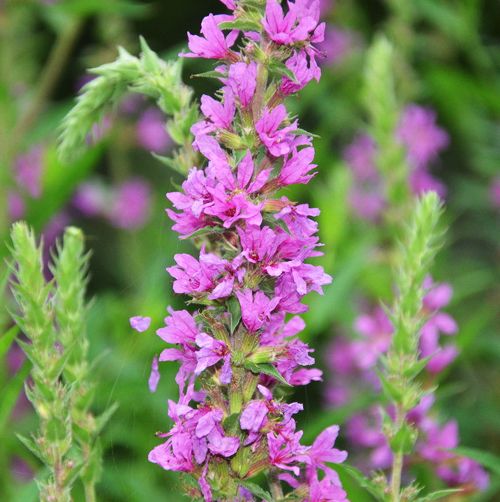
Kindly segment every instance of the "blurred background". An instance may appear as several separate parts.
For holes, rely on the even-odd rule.
[[[432,272],[435,281],[449,284],[454,294],[444,309],[458,325],[452,341],[454,355],[431,383],[439,382],[436,409],[443,421],[457,419],[461,445],[489,452],[490,488],[469,500],[500,501],[500,363],[499,321],[500,109],[500,3],[496,0],[340,0],[322,1],[322,12],[327,24],[322,82],[311,84],[291,106],[302,118],[302,127],[318,135],[315,143],[320,174],[307,186],[287,190],[287,197],[321,208],[320,233],[326,255],[318,260],[335,279],[324,295],[311,298],[304,337],[316,350],[317,365],[326,373],[322,382],[314,382],[295,397],[306,404],[300,419],[308,442],[326,426],[337,422],[343,431],[351,415],[368,404],[362,390],[349,400],[338,396],[341,381],[335,361],[335,343],[359,337],[357,318],[392,298],[392,255],[390,245],[398,219],[397,202],[384,192],[385,173],[377,173],[373,165],[376,132],[366,97],[365,67],[367,50],[376,36],[382,34],[395,46],[393,71],[394,101],[390,114],[400,117],[393,141],[407,148],[407,180],[414,194],[433,186],[446,202],[447,241]],[[168,430],[167,398],[176,398],[175,365],[163,364],[158,392],[150,394],[147,383],[152,359],[163,347],[154,330],[162,326],[166,305],[182,308],[182,298],[172,295],[170,278],[165,271],[174,254],[191,248],[170,231],[165,193],[182,184],[182,177],[156,160],[149,152],[167,155],[172,147],[161,113],[145,100],[132,95],[92,131],[88,152],[70,165],[62,165],[55,152],[58,127],[79,89],[91,78],[85,70],[116,59],[118,45],[137,55],[139,34],[165,59],[174,58],[185,46],[186,32],[198,33],[201,19],[209,12],[224,13],[224,6],[216,0],[154,1],[106,0],[0,0],[0,241],[5,243],[10,222],[25,218],[44,238],[47,252],[66,224],[82,227],[92,254],[90,292],[93,301],[88,320],[92,358],[96,360],[96,409],[118,402],[119,408],[104,432],[104,471],[98,501],[181,500],[178,477],[147,462],[147,453],[158,442],[154,432]],[[38,499],[32,478],[39,465],[15,436],[32,428],[35,420],[21,389],[28,370],[19,347],[13,346],[0,363],[0,500],[25,502]],[[215,90],[213,82],[188,77],[210,68],[205,62],[185,60],[185,82],[194,87],[197,95]],[[128,319],[135,314],[153,317],[152,329],[144,334],[131,331]],[[352,485],[352,501],[372,500],[360,488]],[[432,472],[419,472],[420,484],[436,485]],[[341,434],[340,444],[351,451],[349,436]],[[7,312],[1,309],[0,324],[8,327]],[[416,137],[422,150],[410,151]]]

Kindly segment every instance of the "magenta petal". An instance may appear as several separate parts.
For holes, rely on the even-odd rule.
[[[130,326],[135,330],[139,332],[143,332],[147,330],[150,326],[151,322],[151,318],[149,317],[136,316],[131,318],[130,317],[129,323],[130,321]]]

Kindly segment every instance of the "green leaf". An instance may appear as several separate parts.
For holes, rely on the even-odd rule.
[[[269,71],[273,74],[276,74],[280,76],[286,77],[292,81],[297,83],[295,75],[284,63],[277,61],[271,61],[268,66]]]
[[[239,302],[237,298],[231,297],[227,303],[229,312],[231,315],[231,322],[230,329],[232,335],[240,322],[241,318],[241,307]]]
[[[0,394],[2,398],[0,401],[0,431],[3,431],[21,392],[25,381],[29,374],[32,365],[26,360],[21,368],[1,390]]]
[[[117,403],[113,403],[108,409],[95,419],[96,423],[96,427],[95,432],[96,435],[100,434],[100,433],[106,425],[117,410],[120,404]]]
[[[248,490],[254,495],[258,497],[267,502],[273,502],[273,498],[272,498],[271,494],[266,491],[258,485],[252,482],[248,481],[239,481],[240,485]]]
[[[271,376],[277,380],[281,383],[285,385],[290,386],[290,385],[272,364],[268,363],[260,364],[251,363],[253,362],[247,360],[244,363],[244,367],[253,373],[258,374],[265,374]]]
[[[335,464],[331,466],[340,474],[344,473],[348,475],[354,479],[360,486],[368,491],[371,495],[380,500],[383,494],[382,494],[378,486],[376,485],[369,479],[360,471],[354,467],[346,464]]]
[[[0,360],[2,360],[5,355],[9,350],[19,331],[18,326],[12,326],[0,339]]]
[[[192,75],[191,78],[211,78],[220,79],[225,77],[225,74],[218,71],[206,71],[208,72],[204,72]]]
[[[223,30],[230,30],[251,31],[255,31],[260,32],[262,28],[261,24],[255,21],[248,19],[237,19],[234,21],[230,21],[219,24],[219,28]]]
[[[410,454],[413,450],[414,445],[417,438],[417,431],[410,425],[404,422],[401,427],[396,433],[390,440],[390,445],[393,452],[401,452],[405,455]]]
[[[16,434],[16,435],[20,442],[38,458],[43,462],[44,458],[39,448],[35,442],[34,439],[26,437],[19,434]]]
[[[234,435],[238,433],[239,429],[239,425],[240,413],[234,413],[230,415],[223,421],[223,425],[225,432],[229,435]]]
[[[463,491],[462,489],[444,489],[446,490],[441,490],[434,492],[422,497],[417,498],[415,502],[430,502],[441,499],[453,494],[459,493]]]
[[[476,461],[480,464],[493,472],[498,475],[500,475],[500,457],[488,452],[472,448],[464,447],[459,447],[452,450],[451,451],[459,455],[461,455]]]

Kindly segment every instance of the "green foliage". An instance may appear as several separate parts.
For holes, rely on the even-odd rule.
[[[397,96],[396,82],[394,76],[394,68],[396,61],[395,51],[391,42],[380,34],[375,40],[366,55],[364,78],[363,101],[370,120],[370,131],[377,145],[377,157],[376,162],[387,184],[387,195],[389,203],[389,210],[396,213],[392,218],[401,218],[401,207],[406,205],[410,197],[408,191],[408,173],[409,169],[406,162],[404,150],[400,144],[395,141],[395,134],[401,108]]]
[[[394,280],[398,295],[391,309],[390,316],[394,330],[391,346],[387,355],[382,361],[384,369],[379,373],[383,391],[388,402],[393,403],[396,411],[395,420],[386,416],[384,420],[384,431],[394,456],[391,478],[390,494],[382,499],[396,502],[400,500],[413,500],[419,492],[411,484],[402,491],[400,487],[404,456],[412,453],[417,437],[417,431],[406,419],[406,414],[419,403],[424,394],[420,384],[416,381],[416,377],[425,366],[419,358],[419,339],[420,329],[426,317],[422,314],[422,303],[425,292],[423,284],[425,277],[429,274],[431,265],[440,246],[443,235],[438,226],[442,211],[442,205],[437,194],[429,191],[417,201],[411,220],[406,229],[405,236],[400,245]]]
[[[66,230],[52,269],[54,280],[47,283],[44,274],[41,247],[36,244],[34,235],[24,223],[15,223],[12,229],[12,254],[15,279],[11,285],[20,313],[12,315],[31,343],[19,342],[32,365],[31,376],[34,384],[26,384],[26,394],[36,410],[40,424],[38,433],[29,437],[21,437],[21,441],[46,465],[49,471],[48,479],[38,481],[42,501],[70,501],[73,483],[80,476],[83,482],[87,501],[95,500],[95,484],[100,476],[101,450],[97,438],[112,411],[108,411],[100,418],[95,418],[90,409],[94,390],[88,358],[88,343],[85,333],[87,308],[85,298],[87,279],[88,256],[85,252],[83,234],[73,226]],[[23,370],[12,382],[22,382],[28,371]],[[5,398],[4,405],[11,403],[18,394],[19,389],[13,391],[11,400]],[[3,420],[8,415],[1,413]]]

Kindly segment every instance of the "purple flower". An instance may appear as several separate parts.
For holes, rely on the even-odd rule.
[[[327,463],[343,463],[347,457],[347,452],[333,448],[338,435],[339,427],[334,425],[324,430],[316,439],[311,447],[307,451],[304,456],[304,461],[307,465],[309,470],[313,472],[317,471],[319,469],[323,470],[331,479],[335,479],[337,485],[341,484],[335,472],[331,468],[327,466]]]
[[[144,225],[149,217],[150,209],[150,199],[151,195],[149,185],[141,179],[132,179],[118,186],[115,191],[108,217],[111,223],[119,228],[130,230],[138,229]]]
[[[294,150],[290,156],[286,158],[278,179],[281,186],[285,186],[298,183],[306,184],[314,177],[315,173],[311,174],[307,174],[318,166],[312,163],[315,153],[313,147],[308,147],[300,150],[301,151]]]
[[[194,468],[193,459],[193,443],[191,435],[187,433],[172,431],[171,437],[164,443],[154,448],[148,455],[148,460],[159,465],[164,469],[168,470],[188,472],[192,472]]]
[[[187,254],[178,254],[174,256],[177,266],[167,268],[168,273],[175,279],[173,287],[174,291],[179,294],[200,294],[209,291],[215,287],[214,277],[223,271],[226,262],[219,259],[211,261],[207,260],[214,255],[200,255],[200,261]]]
[[[227,8],[231,10],[235,10],[236,8],[236,0],[220,0]]]
[[[231,53],[230,49],[234,44],[238,36],[238,31],[231,31],[227,38],[219,27],[219,21],[225,21],[228,19],[224,16],[215,16],[211,14],[203,19],[201,29],[202,37],[188,33],[188,45],[191,52],[186,54],[181,55],[185,57],[197,57],[211,59],[224,59],[229,58]]]
[[[186,310],[179,311],[175,311],[169,308],[170,316],[165,318],[165,322],[166,326],[157,330],[157,334],[165,341],[172,344],[181,344],[194,343],[199,332],[194,319]]]
[[[247,289],[247,290],[236,292],[241,308],[243,324],[252,332],[258,331],[270,317],[272,312],[276,307],[281,299],[278,296],[270,300],[263,292],[259,291],[252,293],[252,291]]]
[[[165,118],[161,112],[155,108],[149,108],[143,112],[138,121],[136,132],[138,143],[144,148],[159,154],[167,152],[172,145],[172,141],[165,128]]]
[[[449,141],[449,137],[447,133],[436,125],[436,113],[431,109],[412,104],[407,107],[404,111],[398,126],[397,137],[407,149],[409,160],[418,168],[424,167],[436,159],[440,152],[448,146]]]
[[[317,19],[308,15],[298,7],[304,5],[303,1],[299,0],[294,3],[289,2],[289,10],[286,15],[277,0],[267,0],[265,17],[263,20],[263,26],[271,40],[280,45],[292,45],[297,42],[302,42],[308,40],[318,23]],[[316,2],[314,7],[317,7],[317,16],[319,19],[319,7]]]
[[[277,433],[271,432],[267,434],[267,439],[269,451],[269,460],[270,464],[283,470],[293,472],[297,477],[300,473],[300,468],[296,464],[300,463],[308,449],[300,444],[300,440],[302,436],[302,431],[295,432],[295,421],[291,420]]]
[[[88,181],[79,185],[72,201],[73,206],[84,215],[88,217],[92,217],[105,214],[108,202],[108,195],[106,189],[99,182],[93,181]]]
[[[196,353],[197,364],[195,370],[195,374],[199,375],[207,368],[212,366],[223,360],[223,365],[220,374],[220,381],[224,384],[230,384],[232,376],[231,364],[231,353],[227,346],[224,342],[215,339],[204,333],[199,333],[196,338],[196,343],[200,349]]]
[[[136,316],[131,318],[130,319],[130,326],[135,330],[139,332],[143,332],[147,330],[150,326],[151,322],[151,318],[149,317]]]
[[[297,129],[297,121],[281,129],[279,128],[288,115],[284,105],[279,105],[272,110],[264,109],[261,119],[256,124],[256,130],[262,142],[267,148],[270,154],[277,158],[288,154],[291,150],[291,144],[294,137],[292,133]]]
[[[148,383],[149,388],[152,393],[156,392],[157,388],[160,378],[158,359],[158,358],[159,357],[155,356],[152,361],[151,370],[149,378]]]
[[[329,429],[310,447],[301,445],[302,432],[297,431],[293,416],[304,408],[300,403],[287,403],[272,396],[281,383],[277,375],[263,373],[257,376],[256,370],[273,367],[291,385],[303,385],[322,378],[322,372],[312,367],[311,348],[297,338],[305,323],[298,317],[286,321],[286,315],[307,311],[301,299],[312,290],[322,294],[324,285],[332,281],[322,268],[306,262],[310,258],[321,256],[317,222],[318,210],[275,195],[280,188],[297,183],[307,183],[314,175],[314,154],[311,135],[298,131],[298,121],[291,122],[281,98],[292,94],[320,75],[314,44],[323,40],[325,24],[319,24],[319,3],[315,0],[290,0],[283,8],[274,0],[267,2],[263,26],[268,36],[256,27],[245,33],[237,51],[232,49],[240,32],[223,33],[221,23],[243,19],[248,5],[232,0],[221,1],[233,14],[207,17],[202,22],[202,37],[189,35],[190,57],[198,56],[224,60],[215,69],[222,86],[216,98],[204,95],[201,100],[202,120],[192,127],[194,153],[200,158],[179,191],[166,194],[176,210],[166,210],[182,239],[204,228],[194,237],[201,248],[199,259],[187,254],[175,254],[175,265],[168,268],[175,293],[190,295],[190,302],[202,306],[193,314],[172,311],[157,335],[174,346],[163,349],[158,361],[177,361],[181,364],[176,379],[180,392],[179,403],[169,402],[169,415],[174,423],[165,443],[149,455],[165,469],[189,471],[199,482],[199,491],[191,494],[209,501],[226,496],[225,487],[218,484],[217,467],[223,459],[238,455],[235,460],[248,474],[282,468],[276,479],[289,483],[301,500],[345,500],[345,495],[327,462],[342,460],[343,453],[332,448],[338,429]],[[294,73],[293,80],[258,71],[264,53],[280,61]],[[254,499],[248,490],[238,490],[241,500]],[[239,455],[241,447],[249,447],[253,455]]]
[[[9,191],[7,197],[8,214],[11,221],[16,221],[23,218],[25,213],[26,207],[23,199],[21,195],[14,191]]]
[[[299,51],[292,56],[286,63],[287,68],[294,74],[295,80],[285,77],[284,76],[280,88],[281,93],[286,96],[296,93],[306,86],[312,79],[319,81],[321,75],[321,71],[314,58],[309,57],[306,51]]]
[[[235,112],[235,107],[234,96],[231,90],[225,90],[223,102],[216,100],[209,96],[205,95],[201,96],[201,110],[207,120],[195,124],[192,129],[193,134],[197,137],[217,131],[219,129],[231,130]]]
[[[255,401],[250,401],[243,411],[240,417],[240,423],[241,429],[257,433],[259,432],[265,422],[267,415],[268,411],[268,407],[264,401],[254,400]]]
[[[286,223],[288,228],[296,237],[303,238],[309,237],[317,233],[318,227],[318,223],[309,217],[317,217],[320,213],[319,209],[311,208],[306,204],[295,205],[287,203],[284,208],[275,215],[275,219],[281,219]],[[285,197],[281,200],[288,202]]]
[[[322,64],[329,66],[337,65],[345,59],[353,49],[354,41],[353,33],[347,30],[341,29],[328,23],[325,32],[325,40],[319,44],[319,48],[326,56]]]
[[[235,95],[240,99],[241,106],[245,108],[249,106],[253,99],[255,93],[257,81],[257,65],[254,61],[247,64],[243,62],[238,62],[230,66],[229,69],[227,84],[232,90]]]

